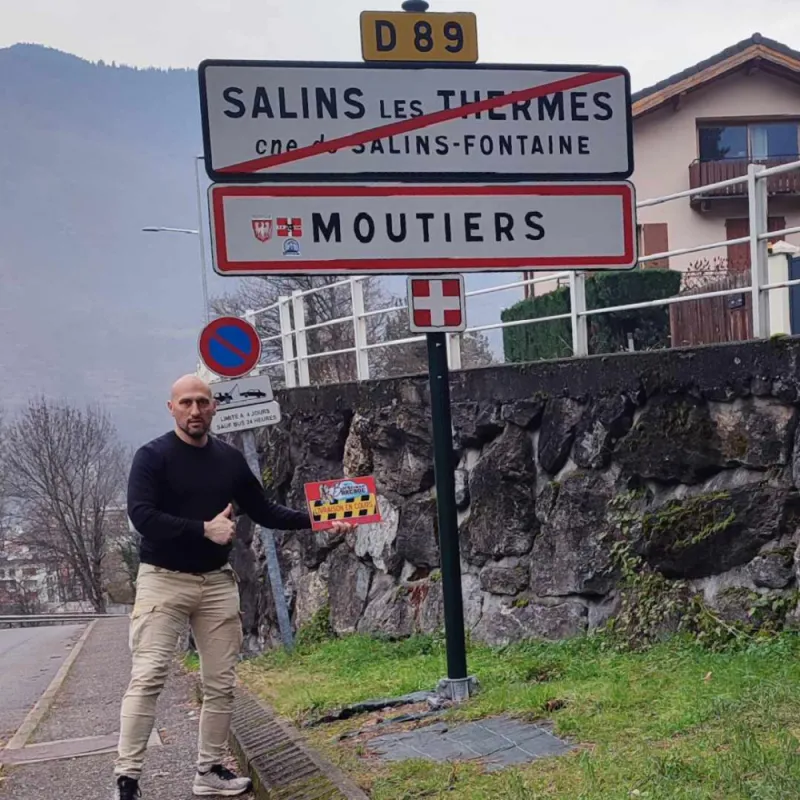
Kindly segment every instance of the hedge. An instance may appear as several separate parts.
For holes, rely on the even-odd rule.
[[[628,350],[628,334],[632,334],[635,350],[641,350],[668,347],[670,342],[669,312],[667,306],[612,313],[589,317],[589,352],[593,354]],[[680,290],[681,272],[667,269],[641,270],[597,273],[588,277],[586,283],[586,301],[588,310],[637,303],[674,296]],[[505,362],[520,362],[569,357],[573,351],[570,319],[566,319],[530,325],[503,328]],[[571,312],[569,287],[563,287],[542,296],[524,299],[501,313],[502,322],[548,317]]]

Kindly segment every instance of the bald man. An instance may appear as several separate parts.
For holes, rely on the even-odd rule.
[[[240,778],[223,765],[234,696],[235,669],[242,642],[239,597],[236,577],[228,562],[235,527],[233,503],[261,526],[282,530],[310,529],[309,515],[269,502],[258,479],[251,472],[242,453],[208,434],[216,408],[209,385],[191,374],[175,382],[167,406],[175,422],[174,430],[142,446],[135,454],[128,485],[128,516],[141,537],[141,566],[137,577],[135,606],[131,616],[130,643],[133,664],[130,683],[122,703],[120,740],[115,768],[115,800],[139,800],[139,781],[155,717],[156,701],[164,685],[180,634],[188,619],[199,651],[204,695],[200,724],[197,766],[192,792],[198,796],[237,796],[251,789],[249,778]],[[352,530],[351,524],[335,523],[330,527],[337,532]]]

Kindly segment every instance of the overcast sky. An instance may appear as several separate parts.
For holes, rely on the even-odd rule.
[[[201,0],[0,0],[0,47],[20,42],[40,43],[90,59],[144,66],[194,67],[204,58],[360,60],[358,13],[365,9],[400,9],[399,0]],[[484,62],[618,64],[631,69],[634,89],[645,87],[758,31],[800,50],[800,20],[796,0],[762,0],[760,6],[752,0],[564,0],[432,0],[431,11],[469,10],[478,14],[480,57]]]

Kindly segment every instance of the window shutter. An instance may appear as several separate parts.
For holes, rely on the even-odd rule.
[[[750,254],[750,243],[742,243],[727,246],[728,269],[732,272],[740,272],[749,270],[751,265]],[[740,238],[750,234],[749,218],[734,218],[726,220],[726,239]],[[768,231],[777,231],[786,228],[786,222],[784,217],[768,217]],[[783,240],[785,236],[779,236],[769,240],[773,242]]]
[[[785,217],[768,217],[768,232],[783,230],[787,227]],[[781,235],[769,240],[772,243],[785,240],[785,235]]]
[[[728,272],[741,272],[749,270],[750,266],[750,254],[749,243],[744,243],[727,246]],[[749,235],[749,218],[733,218],[725,220],[726,234],[726,240],[734,239]]]
[[[668,223],[645,223],[641,225],[641,251],[640,256],[645,256],[669,251],[668,228]],[[669,269],[669,258],[664,258],[653,261],[647,261],[642,264],[643,269]]]

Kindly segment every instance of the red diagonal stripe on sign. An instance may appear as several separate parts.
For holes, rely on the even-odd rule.
[[[218,344],[229,349],[236,355],[245,360],[249,357],[249,355],[224,338],[215,332],[209,337]]]
[[[411,119],[403,120],[279,154],[261,157],[218,169],[218,173],[245,172],[256,172],[263,169],[308,158],[337,149],[353,147],[380,139],[410,132],[455,119],[565,91],[619,77],[622,73],[611,72],[583,73],[536,87],[516,91],[502,96],[474,102],[455,108],[443,110]]]

